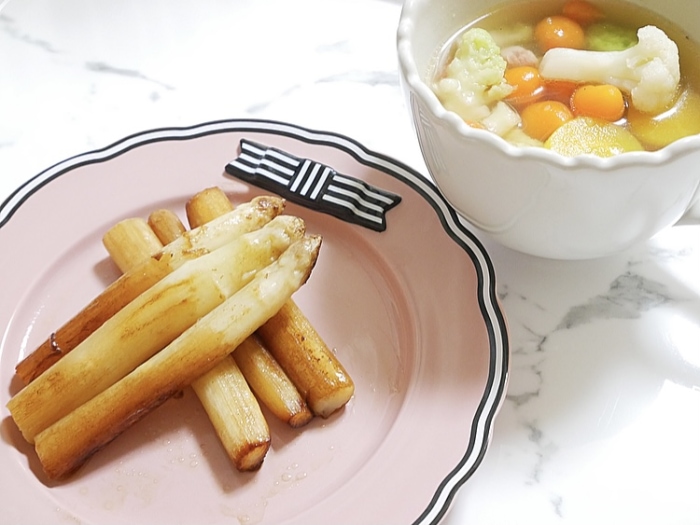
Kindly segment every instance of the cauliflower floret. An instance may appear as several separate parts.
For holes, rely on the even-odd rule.
[[[437,81],[434,87],[434,91],[447,110],[454,111],[466,121],[480,121],[489,115],[491,111],[490,106],[506,97],[514,88],[505,82],[504,74],[507,64],[500,53],[500,49],[487,31],[479,28],[473,28],[464,32],[458,42],[454,57],[446,67],[444,77]]]
[[[630,94],[633,106],[642,112],[657,113],[663,111],[675,98],[680,79],[679,55],[677,45],[660,29],[654,26],[644,26],[637,31],[638,43],[632,47],[621,51],[596,51],[555,48],[546,52],[540,63],[540,73],[544,78],[586,82],[605,83],[614,85]]]

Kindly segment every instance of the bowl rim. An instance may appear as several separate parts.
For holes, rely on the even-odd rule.
[[[656,151],[627,152],[610,157],[601,157],[589,154],[572,157],[567,157],[544,148],[528,146],[517,146],[508,142],[501,137],[489,131],[470,127],[456,113],[446,110],[433,91],[421,76],[413,58],[412,36],[415,29],[414,17],[416,4],[420,4],[422,0],[405,0],[400,13],[396,36],[396,46],[400,73],[409,90],[421,100],[432,116],[462,138],[481,141],[484,146],[515,159],[531,159],[562,168],[591,168],[604,171],[609,171],[634,166],[653,166],[660,165],[700,150],[700,134],[684,137]]]

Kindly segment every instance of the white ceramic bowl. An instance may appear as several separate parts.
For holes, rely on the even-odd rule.
[[[504,0],[405,0],[396,37],[402,85],[428,170],[448,201],[472,224],[506,246],[530,254],[557,259],[584,259],[610,255],[651,237],[663,229],[681,221],[700,222],[700,135],[684,138],[659,151],[627,153],[610,158],[583,157],[567,158],[541,148],[512,146],[496,135],[467,126],[456,114],[445,110],[427,83],[432,64],[444,43],[464,25],[502,4]],[[659,11],[697,41],[700,34],[700,2],[681,0],[630,0],[646,7],[659,6]]]

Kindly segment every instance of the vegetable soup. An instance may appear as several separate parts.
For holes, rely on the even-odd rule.
[[[657,14],[636,5],[620,1],[568,0],[564,1],[535,0],[507,6],[484,16],[462,29],[448,41],[433,72],[433,90],[446,108],[456,113],[471,126],[488,130],[519,146],[545,147],[566,156],[586,154],[609,156],[631,151],[657,150],[683,137],[700,133],[700,46],[678,28]]]

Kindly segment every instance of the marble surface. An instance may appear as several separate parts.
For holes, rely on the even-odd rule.
[[[492,445],[477,473],[461,488],[444,522],[448,524],[700,524],[700,226],[675,226],[625,253],[602,260],[569,262],[543,260],[513,252],[482,237],[496,267],[499,294],[511,329],[511,375],[507,398],[495,424]],[[343,134],[425,172],[398,83],[394,45],[395,29],[401,6],[399,1],[363,0],[208,0],[96,1],[9,0],[0,4],[0,202],[29,177],[65,158],[109,144],[129,134],[156,127],[190,125],[217,119],[247,117],[273,119]]]

